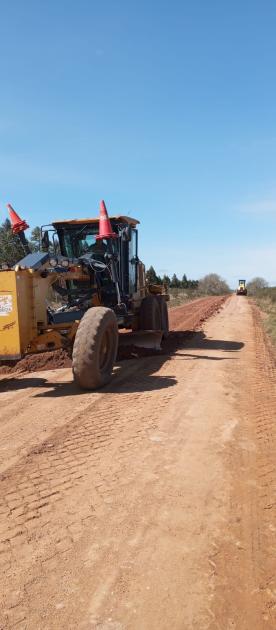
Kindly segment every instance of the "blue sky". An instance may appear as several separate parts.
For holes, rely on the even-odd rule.
[[[64,0],[30,1],[13,0],[9,3],[0,2],[0,218],[6,217],[5,203],[10,202],[32,226],[49,222],[54,219],[96,215],[101,197],[105,200],[110,213],[127,213],[140,219],[140,257],[159,272],[184,274],[196,278],[210,272],[218,272],[235,287],[238,277],[261,275],[276,285],[276,5],[275,0],[222,2],[218,0],[124,1]]]

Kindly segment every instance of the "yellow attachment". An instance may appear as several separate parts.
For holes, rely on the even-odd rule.
[[[27,352],[32,340],[36,338],[40,331],[43,332],[47,327],[47,319],[46,298],[50,284],[54,281],[55,275],[53,274],[49,277],[43,278],[39,272],[28,269],[18,269],[0,272],[0,360],[11,360],[18,359]]]
[[[28,343],[36,333],[33,320],[30,316],[32,300],[32,285],[28,274],[20,272],[20,274],[12,270],[6,271],[0,273],[0,359],[17,359],[21,357],[24,345]]]
[[[67,333],[66,338],[69,343],[73,342],[79,322],[75,322],[49,326],[47,314],[47,296],[50,286],[59,278],[59,274],[54,272],[43,274],[43,268],[36,270],[29,268],[21,269],[18,265],[14,270],[0,271],[0,360],[17,360],[26,354],[53,349],[58,349],[64,346],[65,338],[62,333],[65,329]],[[87,280],[88,275],[83,273],[80,267],[66,273],[66,280]],[[101,303],[96,293],[91,300],[94,306]],[[65,279],[65,273],[60,278]]]
[[[63,347],[61,334],[55,330],[51,330],[39,335],[32,340],[28,348],[28,352],[31,353],[39,352],[49,350],[54,350],[59,349]]]

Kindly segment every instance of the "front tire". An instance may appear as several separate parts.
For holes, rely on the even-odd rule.
[[[105,385],[111,380],[113,367],[116,359],[118,346],[118,329],[116,317],[114,313],[111,309],[103,307],[91,307],[85,314],[81,320],[77,331],[73,348],[72,362],[74,379],[78,386],[84,389],[96,389]]]

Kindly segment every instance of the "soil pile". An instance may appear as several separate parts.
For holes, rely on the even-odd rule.
[[[71,367],[71,360],[68,354],[64,349],[54,351],[44,352],[38,354],[28,355],[14,364],[14,362],[10,362],[0,365],[0,374],[6,374],[30,372],[52,369]]]

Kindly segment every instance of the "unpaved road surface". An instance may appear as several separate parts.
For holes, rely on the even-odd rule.
[[[2,378],[0,436],[1,495],[0,514],[1,614],[0,628],[55,630],[59,629],[102,630],[276,630],[275,531],[275,433],[276,411],[275,366],[257,314],[246,298],[234,296],[227,300],[219,312],[204,323],[203,328],[188,338],[180,332],[189,328],[182,310],[173,315],[177,332],[171,343],[174,351],[167,354],[125,361],[118,365],[112,385],[97,393],[80,393],[72,385],[70,368]]]

